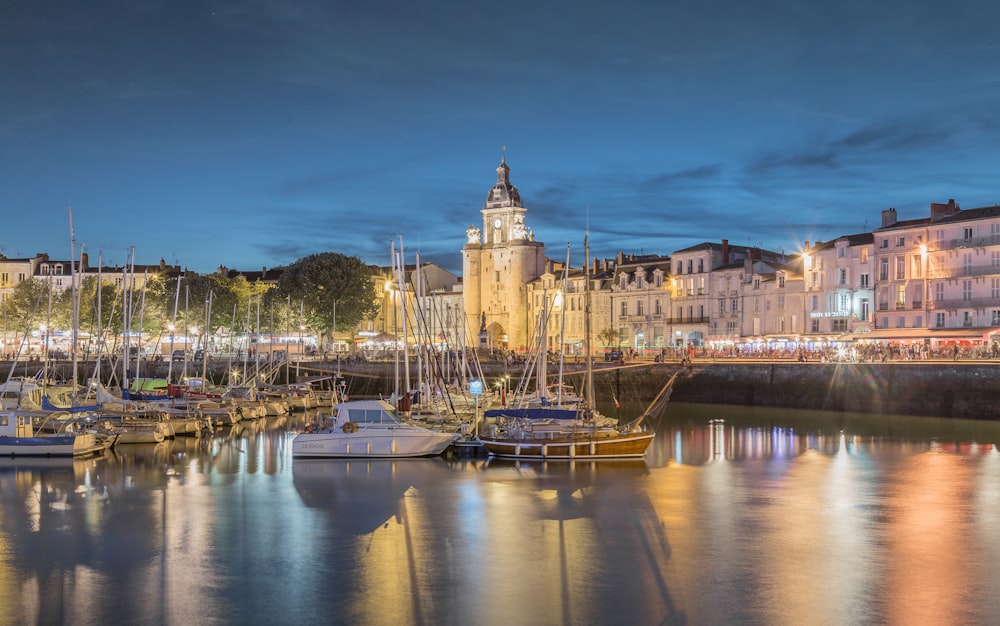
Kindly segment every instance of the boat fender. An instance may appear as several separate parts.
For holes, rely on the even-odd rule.
[[[358,428],[357,424],[352,422],[345,422],[342,427],[343,433],[353,433],[357,432]]]

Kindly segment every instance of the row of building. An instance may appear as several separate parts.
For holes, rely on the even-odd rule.
[[[545,249],[524,226],[526,213],[503,158],[495,182],[482,209],[482,228],[470,226],[463,252],[463,307],[470,324],[480,320],[481,333],[490,347],[519,349],[536,341],[542,311],[548,311],[547,345],[573,354],[584,346],[584,286],[589,278],[592,328],[598,344],[649,352],[694,348],[726,352],[819,350],[832,346],[889,345],[916,353],[938,350],[992,349],[993,336],[1000,330],[1000,205],[963,211],[955,201],[931,204],[928,216],[900,221],[894,208],[883,211],[880,227],[869,233],[847,234],[826,242],[804,242],[801,250],[791,255],[754,247],[731,245],[728,240],[705,242],[664,255],[618,255],[616,259],[592,260],[589,268],[570,268],[546,257]]]
[[[818,350],[832,346],[902,343],[916,350],[990,348],[1000,325],[1000,205],[963,211],[955,201],[931,204],[928,216],[900,221],[894,208],[882,212],[881,226],[872,232],[845,235],[826,242],[805,242],[795,255],[728,243],[728,239],[697,244],[666,255],[618,254],[616,258],[590,260],[587,267],[568,267],[566,261],[555,260],[526,225],[527,213],[503,156],[481,212],[482,225],[468,227],[462,253],[462,277],[432,263],[406,266],[402,287],[390,268],[375,268],[381,305],[376,317],[336,337],[338,350],[397,345],[405,335],[408,342],[434,343],[440,347],[476,346],[498,351],[522,351],[537,346],[543,333],[549,350],[578,355],[584,349],[586,299],[590,299],[591,342],[595,349],[617,348],[656,353],[692,348],[725,352]],[[91,268],[85,257],[78,263],[58,262],[43,254],[27,259],[0,259],[0,300],[28,277],[47,279],[57,288],[68,288],[74,270],[88,276],[103,270],[107,280],[122,281],[126,276],[121,268]],[[218,272],[276,283],[282,268],[244,273],[220,267]],[[181,273],[180,268],[161,263],[136,269],[131,276]]]

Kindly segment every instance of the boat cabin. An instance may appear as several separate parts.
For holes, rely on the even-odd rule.
[[[0,413],[0,436],[7,437],[28,438],[35,437],[34,428],[31,416],[18,414],[14,412],[5,411]]]
[[[382,400],[363,400],[359,401],[352,401],[336,405],[336,415],[338,423],[351,422],[362,424],[398,424],[402,423],[394,407],[389,403]]]

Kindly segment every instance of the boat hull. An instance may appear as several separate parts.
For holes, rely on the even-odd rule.
[[[426,429],[404,428],[385,429],[361,428],[357,432],[347,433],[336,430],[312,433],[300,433],[292,440],[292,457],[303,458],[408,458],[440,455],[457,437],[457,435],[432,431]]]
[[[79,434],[75,435],[32,437],[14,437],[0,436],[0,456],[19,457],[25,456],[38,457],[51,457],[60,456],[64,457],[85,456],[97,453],[106,449],[107,445],[92,434]]]
[[[490,455],[501,458],[551,460],[569,460],[638,458],[643,457],[655,434],[651,432],[641,432],[602,437],[526,438],[481,437],[482,443]]]

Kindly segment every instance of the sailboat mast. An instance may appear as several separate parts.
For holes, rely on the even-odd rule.
[[[566,263],[564,267],[562,284],[561,311],[561,322],[559,352],[560,356],[559,363],[559,369],[557,393],[557,404],[562,407],[563,380],[565,352],[566,315],[568,296],[568,275],[570,264],[570,243],[567,241],[567,248]]]
[[[404,383],[404,393],[408,393],[411,388],[411,383],[409,365],[407,310],[405,291],[406,288],[405,259],[402,236],[399,236],[398,265],[398,281],[400,300],[400,312],[403,349]]]
[[[172,371],[174,344],[173,338],[176,331],[176,323],[178,311],[180,287],[183,279],[183,274],[179,274],[177,277],[177,281],[175,289],[175,299],[171,326],[172,330],[171,331],[170,358],[168,362],[168,372],[167,383],[173,384]],[[186,344],[185,346],[185,353],[186,351]]]
[[[591,299],[589,243],[589,233],[586,233],[584,241],[584,276],[585,280],[584,303],[584,348],[586,356],[586,368],[585,391],[586,406],[588,411],[593,411],[594,407],[593,364],[593,356],[591,350]]]
[[[71,395],[72,405],[75,406],[76,402],[76,389],[78,378],[77,346],[79,318],[79,306],[77,282],[77,271],[75,271],[74,265],[76,250],[75,235],[73,227],[72,208],[68,207],[68,212],[71,250],[70,259],[71,293],[72,320],[71,341],[72,375],[72,381]],[[81,268],[82,266],[82,246],[81,248]]]

